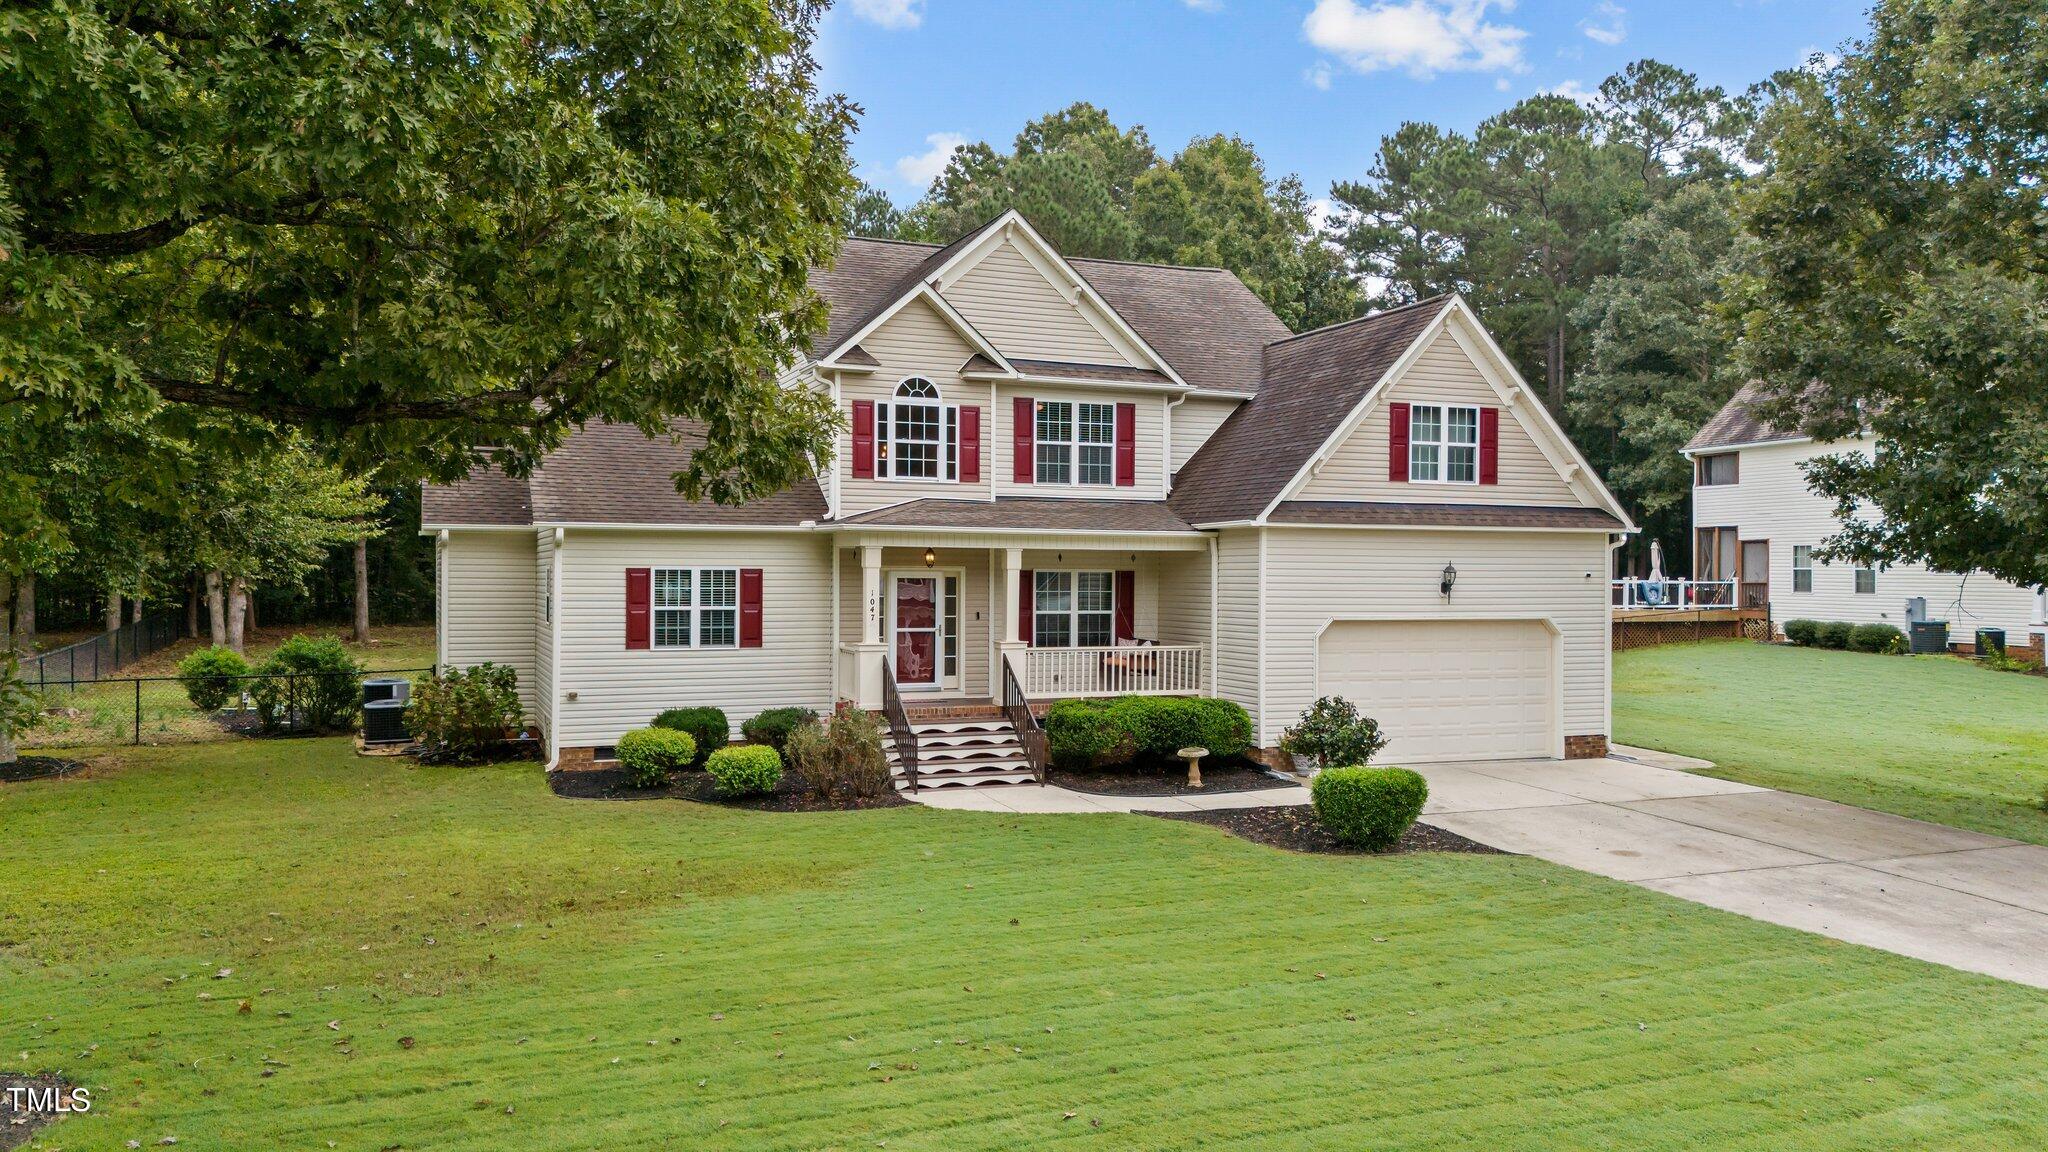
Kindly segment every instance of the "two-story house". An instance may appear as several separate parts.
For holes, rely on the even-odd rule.
[[[1802,466],[1815,457],[1874,450],[1871,438],[1823,444],[1797,432],[1772,427],[1755,412],[1756,386],[1743,387],[1681,450],[1693,464],[1694,577],[1727,603],[1736,598],[1746,607],[1769,607],[1777,624],[1798,618],[1907,626],[1909,602],[1926,610],[1926,618],[1949,621],[1952,642],[1969,644],[1978,628],[2004,629],[2010,646],[2026,646],[2042,630],[2043,594],[1979,572],[1946,574],[1919,564],[1899,564],[1882,569],[1827,563],[1816,556],[1820,544],[1841,529],[1833,501],[1812,491]]]
[[[1609,730],[1609,567],[1628,519],[1461,299],[1443,297],[1295,336],[1229,271],[1064,258],[1013,212],[946,246],[853,239],[812,284],[830,306],[829,328],[783,383],[823,391],[846,415],[834,462],[816,480],[740,507],[685,501],[670,483],[700,432],[681,422],[674,443],[614,425],[582,428],[526,482],[486,473],[425,492],[423,530],[438,535],[442,661],[511,663],[554,762],[569,768],[605,758],[617,736],[674,705],[717,704],[736,723],[771,705],[893,707],[929,738],[923,783],[1021,779],[1001,705],[1128,692],[1216,695],[1244,705],[1265,748],[1320,694],[1346,696],[1390,733],[1389,761],[1602,755]]]

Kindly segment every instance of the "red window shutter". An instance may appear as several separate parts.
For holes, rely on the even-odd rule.
[[[648,649],[650,645],[650,568],[628,568],[626,572],[626,591],[625,648],[630,649]]]
[[[1033,483],[1035,468],[1035,406],[1032,398],[1019,396],[1013,400],[1013,481],[1017,483]]]
[[[1020,640],[1027,644],[1033,642],[1035,603],[1035,582],[1033,570],[1021,570],[1019,575],[1020,583],[1018,602],[1018,633]]]
[[[1480,410],[1478,464],[1479,483],[1483,485],[1498,485],[1499,409],[1495,407],[1485,407]]]
[[[1120,486],[1135,486],[1135,423],[1136,403],[1117,403],[1115,413],[1115,485]]]
[[[743,648],[757,648],[762,646],[762,594],[763,570],[756,568],[744,568],[739,571],[739,646]]]
[[[855,478],[871,479],[875,476],[874,401],[857,400],[852,403],[852,453],[853,474]]]
[[[957,428],[959,469],[959,477],[962,482],[975,483],[979,481],[980,471],[980,410],[978,406],[964,406],[959,409]]]
[[[1391,403],[1389,407],[1390,421],[1389,464],[1389,480],[1397,482],[1406,482],[1409,478],[1410,436],[1410,405],[1406,403]]]
[[[1131,570],[1117,570],[1115,574],[1115,595],[1114,618],[1115,638],[1120,641],[1133,639],[1135,635],[1135,572]]]

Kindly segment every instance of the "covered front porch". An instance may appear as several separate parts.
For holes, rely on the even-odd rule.
[[[1139,694],[1209,695],[1214,694],[1213,567],[1208,540],[1200,535],[1069,539],[1057,535],[896,531],[843,532],[835,548],[835,694],[863,707],[882,710],[892,690],[907,708],[995,706],[1014,696],[1037,704],[1061,698]]]

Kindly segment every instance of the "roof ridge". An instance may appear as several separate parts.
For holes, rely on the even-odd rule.
[[[1349,320],[1334,323],[1306,332],[1298,333],[1268,343],[1263,347],[1270,349],[1278,345],[1329,332],[1342,328],[1367,322],[1380,320],[1406,311],[1454,298],[1456,293],[1440,293],[1432,296]]]
[[[912,240],[889,237],[878,237],[855,235],[850,234],[842,238],[842,243],[849,242],[864,242],[928,248],[935,249],[945,246],[933,242]]]
[[[1089,257],[1067,257],[1070,263],[1088,263],[1124,266],[1224,273],[1234,275],[1230,269],[1221,266],[1189,265],[1111,258]]]

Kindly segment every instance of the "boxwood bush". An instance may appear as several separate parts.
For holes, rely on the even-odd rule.
[[[817,724],[817,715],[812,710],[798,707],[784,707],[766,710],[744,722],[741,728],[742,733],[748,741],[774,748],[779,753],[786,752],[787,741],[794,730],[801,726]]]
[[[224,646],[213,646],[194,651],[177,665],[178,676],[193,706],[203,713],[211,714],[220,710],[241,691],[243,682],[250,672],[250,666],[241,655]]]
[[[1847,645],[1857,652],[1885,654],[1900,654],[1907,650],[1907,642],[1904,633],[1896,627],[1888,624],[1864,624],[1853,627]]]
[[[1060,700],[1043,720],[1054,764],[1067,768],[1101,767],[1172,758],[1181,747],[1202,746],[1214,757],[1229,758],[1243,755],[1252,744],[1252,731],[1248,713],[1234,702],[1216,699],[1181,697],[1126,696],[1109,699]]]
[[[730,726],[726,713],[715,707],[686,707],[666,710],[657,715],[652,722],[653,727],[688,733],[693,738],[697,757],[691,767],[703,768],[709,754],[729,744]]]
[[[1393,846],[1420,815],[1428,796],[1427,782],[1418,774],[1405,768],[1348,766],[1327,769],[1317,774],[1311,785],[1312,806],[1318,821],[1343,843],[1379,852]]]
[[[766,745],[745,745],[718,749],[708,757],[705,766],[719,793],[728,796],[742,796],[768,793],[774,790],[782,775],[782,759],[775,749]]]
[[[1807,619],[1794,619],[1786,622],[1782,628],[1787,640],[1796,645],[1805,646],[1813,646],[1816,642],[1820,622]]]
[[[696,743],[687,732],[666,728],[645,728],[627,732],[619,738],[615,746],[615,753],[629,785],[642,788],[657,787],[667,782],[671,773],[690,767],[694,762],[697,750]]]
[[[1840,621],[1827,621],[1819,624],[1816,631],[1816,643],[1819,647],[1836,650],[1842,650],[1848,647],[1854,628],[1852,623]]]

